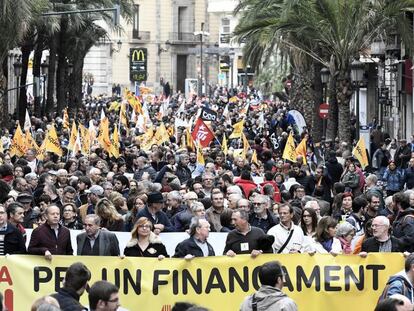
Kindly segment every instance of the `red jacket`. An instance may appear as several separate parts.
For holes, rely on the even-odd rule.
[[[250,198],[249,197],[251,190],[255,189],[257,188],[257,184],[250,180],[246,180],[238,178],[235,182],[236,185],[242,188],[243,191],[246,198]]]
[[[263,189],[265,185],[272,185],[275,191],[273,196],[273,200],[276,202],[280,203],[281,201],[281,196],[280,191],[278,187],[276,182],[272,180],[270,181],[266,181],[260,184],[262,191],[261,191],[263,194]]]

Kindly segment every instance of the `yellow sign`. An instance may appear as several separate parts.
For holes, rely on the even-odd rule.
[[[0,258],[0,289],[5,295],[8,305],[12,302],[13,307],[8,311],[29,310],[32,302],[38,298],[55,292],[62,284],[66,268],[75,261],[82,261],[92,272],[91,284],[98,280],[105,279],[114,283],[120,288],[120,302],[123,307],[130,310],[141,310],[158,311],[179,301],[185,301],[198,304],[214,311],[237,311],[245,297],[259,289],[258,268],[261,264],[273,260],[279,260],[284,266],[286,274],[284,292],[296,302],[300,310],[315,311],[333,310],[338,311],[348,311],[357,307],[361,310],[373,310],[386,282],[390,276],[403,269],[404,259],[401,253],[371,254],[366,258],[350,255],[340,255],[335,257],[328,255],[287,254],[283,255],[261,255],[252,260],[248,255],[238,255],[233,258],[221,257],[196,258],[190,261],[182,259],[165,259],[161,261],[149,258],[127,258],[95,257],[55,256],[51,262],[46,261],[43,257],[15,255]],[[80,300],[83,305],[87,305],[87,296],[85,293]]]
[[[135,61],[145,61],[145,56],[144,51],[140,49],[141,50],[134,50],[132,54],[132,59],[133,63]]]
[[[365,142],[363,137],[361,137],[358,142],[354,149],[353,149],[352,153],[355,157],[360,163],[363,170],[369,164],[368,159],[367,153],[365,145]]]
[[[292,162],[296,162],[297,160],[297,154],[295,146],[294,139],[292,135],[292,133],[290,133],[287,140],[282,157],[284,159],[288,160]]]

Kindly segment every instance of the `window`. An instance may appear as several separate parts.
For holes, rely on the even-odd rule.
[[[222,24],[222,33],[225,34],[229,34],[230,32],[230,19],[226,18],[224,18],[221,20]]]
[[[134,4],[133,9],[133,38],[135,39],[139,39],[139,8],[140,6],[136,4]]]

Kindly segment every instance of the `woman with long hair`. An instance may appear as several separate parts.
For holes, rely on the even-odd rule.
[[[101,227],[106,229],[110,231],[124,231],[124,222],[122,217],[116,210],[115,206],[106,198],[101,198],[97,203],[95,209],[97,215],[101,217]]]
[[[149,219],[145,217],[140,217],[134,226],[131,232],[131,240],[127,244],[124,250],[124,255],[128,257],[155,257],[161,260],[169,256],[164,245],[161,240],[156,234],[152,232],[153,225]]]
[[[69,229],[80,230],[82,230],[84,227],[82,223],[79,218],[78,218],[76,205],[72,203],[65,203],[62,208],[63,212],[63,216],[61,222],[61,224]]]
[[[318,218],[316,213],[314,209],[312,208],[305,208],[302,213],[300,224],[301,227],[305,236],[307,236],[314,237],[316,233],[316,230],[318,222]]]
[[[319,222],[317,226],[315,237],[315,242],[313,246],[313,251],[317,253],[325,254],[329,253],[335,256],[342,253],[342,249],[340,241],[336,237],[336,231],[337,221],[333,217],[329,216],[324,216]]]

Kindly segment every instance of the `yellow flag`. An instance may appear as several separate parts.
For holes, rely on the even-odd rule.
[[[353,150],[352,153],[355,157],[360,163],[363,169],[369,164],[366,149],[365,142],[362,136],[360,138],[357,144]]]
[[[197,149],[197,163],[201,165],[205,165],[205,161],[202,151],[202,147],[199,141],[198,140]]]
[[[228,153],[227,139],[225,134],[223,134],[222,145],[221,147],[224,154],[227,155]]]
[[[75,121],[73,121],[71,131],[70,137],[68,145],[68,150],[73,150],[75,144],[77,132],[77,129]]]
[[[288,160],[292,162],[296,162],[297,160],[297,155],[294,141],[292,133],[290,133],[286,143],[282,157],[284,159]]]
[[[46,151],[46,140],[47,142],[46,136],[42,143],[38,151],[37,152],[36,157],[39,161],[43,161],[44,160],[44,156]]]
[[[62,156],[62,150],[60,146],[60,144],[56,131],[54,124],[52,124],[50,129],[45,139],[46,140],[45,147],[45,151],[54,153],[60,156]]]
[[[27,148],[29,148],[33,149],[37,152],[39,148],[39,147],[33,138],[29,130],[26,130],[26,134],[25,132],[26,138],[26,144]]]
[[[169,140],[169,136],[166,128],[163,122],[162,121],[156,132],[153,139],[154,143],[160,145],[164,142],[168,142]]]
[[[81,124],[79,124],[80,137],[81,143],[81,153],[84,155],[89,155],[90,151],[90,149],[91,141],[89,132],[87,128]]]
[[[120,103],[116,101],[112,101],[114,102],[111,102],[110,107],[109,106],[108,111],[112,111],[113,110],[117,111],[120,107]]]
[[[67,109],[66,107],[63,112],[63,128],[69,129],[70,124],[69,123],[69,118],[68,114]]]
[[[187,127],[186,130],[186,146],[188,150],[189,148],[192,152],[194,149],[194,142],[189,129]]]
[[[256,164],[258,165],[257,153],[255,149],[254,148],[251,160],[251,162]]]
[[[303,138],[302,140],[296,148],[296,151],[297,155],[301,155],[303,159],[303,164],[307,165],[307,142],[306,138]]]
[[[14,134],[13,138],[11,142],[10,155],[11,157],[15,155],[18,157],[22,157],[25,153],[27,149],[26,143],[26,139],[25,139],[21,128],[19,124]]]
[[[244,159],[248,158],[247,157],[247,153],[250,148],[250,146],[248,141],[244,133],[242,133],[243,147],[243,151],[241,157]]]
[[[110,149],[111,154],[116,158],[119,158],[119,152],[120,146],[119,139],[118,128],[116,127],[115,126],[114,131],[112,137]]]
[[[102,148],[108,152],[109,154],[110,150],[111,142],[109,136],[109,121],[107,117],[104,117],[101,121],[99,126],[98,137],[98,141]]]
[[[121,103],[120,116],[119,115],[120,120],[120,123],[124,125],[125,129],[129,128],[128,127],[127,115],[126,110],[126,103],[122,102],[124,103]]]
[[[242,134],[243,130],[244,123],[244,119],[233,125],[234,130],[233,131],[229,138],[230,139],[236,138],[240,138]]]

